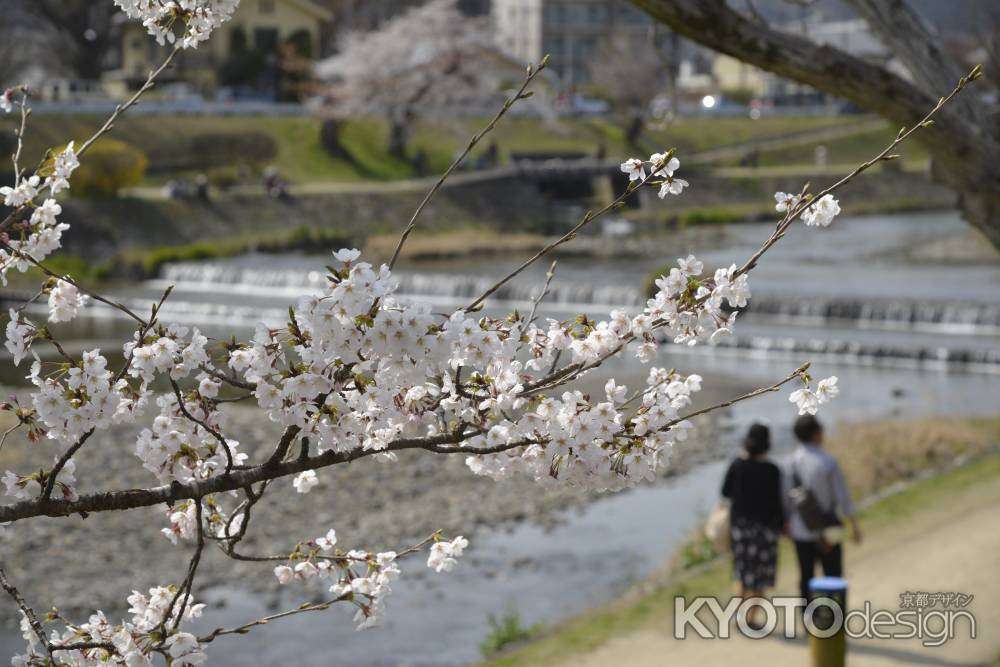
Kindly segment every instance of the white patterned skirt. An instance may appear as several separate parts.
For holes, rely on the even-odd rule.
[[[774,586],[776,569],[778,531],[773,528],[744,517],[734,517],[731,527],[731,542],[734,576],[746,589],[759,591]]]

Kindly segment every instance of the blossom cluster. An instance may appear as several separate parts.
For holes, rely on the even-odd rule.
[[[473,454],[469,465],[476,473],[502,477],[516,468],[539,479],[555,479],[607,489],[631,484],[619,461],[629,459],[641,479],[660,464],[662,448],[671,446],[677,426],[667,425],[700,386],[700,379],[666,378],[667,394],[655,382],[642,392],[640,413],[629,418],[613,400],[594,401],[579,391],[566,391],[550,397],[543,389],[554,360],[564,353],[580,375],[589,366],[636,342],[636,356],[646,364],[654,357],[660,329],[677,342],[692,344],[730,329],[735,315],[723,313],[723,306],[743,307],[749,295],[746,277],[733,266],[702,279],[703,264],[691,255],[658,282],[659,289],[641,314],[613,311],[609,320],[595,322],[585,318],[561,322],[550,319],[543,328],[519,318],[472,318],[461,310],[442,321],[423,308],[394,301],[395,282],[386,266],[377,269],[359,260],[357,251],[338,251],[342,267],[331,272],[324,292],[303,299],[283,330],[259,326],[252,340],[229,349],[227,367],[253,386],[258,405],[282,426],[293,428],[316,444],[317,454],[359,448],[382,453],[398,439],[440,436],[460,428],[467,448],[509,448],[509,453],[491,458]],[[293,483],[304,494],[319,482],[313,470],[301,473]]]
[[[373,553],[360,550],[343,551],[337,547],[337,534],[332,528],[323,536],[298,544],[285,563],[274,567],[273,573],[281,585],[315,579],[332,581],[329,590],[340,601],[350,601],[358,607],[354,620],[359,631],[377,625],[384,617],[386,597],[391,593],[390,583],[399,577],[398,554],[392,551]],[[447,542],[436,536],[427,561],[428,567],[440,573],[451,571],[468,546],[468,540],[461,535]]]
[[[427,563],[428,567],[439,573],[444,572],[450,572],[457,564],[457,559],[462,556],[469,543],[467,539],[462,536],[459,536],[450,541],[438,541],[433,544],[431,548]]]
[[[146,595],[135,590],[127,599],[131,619],[113,625],[100,610],[90,616],[86,623],[74,625],[57,613],[50,615],[53,621],[61,621],[65,627],[62,631],[52,630],[48,640],[55,646],[85,643],[100,645],[96,647],[59,651],[58,664],[70,667],[95,667],[107,665],[126,665],[130,667],[150,667],[154,665],[153,657],[158,653],[165,655],[172,667],[197,667],[205,663],[207,657],[194,634],[180,630],[184,622],[201,617],[204,607],[183,594],[177,601],[177,589],[170,587],[153,587]],[[52,664],[45,648],[41,643],[27,618],[22,615],[21,631],[26,643],[25,653],[12,657],[12,667],[24,667]]]
[[[339,600],[351,601],[358,607],[354,620],[359,630],[377,625],[384,616],[386,598],[391,592],[390,583],[400,575],[396,552],[388,551],[375,554],[359,550],[342,551],[336,548],[337,541],[336,532],[332,529],[323,536],[311,541],[299,544],[286,563],[275,567],[273,572],[280,584],[315,579],[332,581],[329,590]]]
[[[5,328],[5,348],[12,354],[14,364],[18,366],[28,352],[33,341],[38,332],[38,328],[19,311],[15,309],[9,309],[9,319]]]
[[[795,391],[790,395],[789,400],[796,404],[800,415],[810,414],[815,415],[818,411],[819,407],[836,397],[839,393],[838,380],[837,376],[831,376],[818,382],[815,391],[811,389],[807,381],[805,386]]]
[[[46,476],[39,472],[23,476],[7,470],[2,480],[5,486],[6,495],[19,499],[33,499],[40,494],[47,480]],[[71,457],[57,474],[55,485],[61,492],[62,497],[67,500],[74,500],[78,497],[75,488],[75,462]]]
[[[67,322],[75,318],[80,308],[87,303],[88,297],[80,293],[78,287],[74,284],[65,280],[57,280],[55,285],[50,289],[48,301],[49,317],[49,322]]]
[[[63,209],[53,197],[47,198],[40,204],[34,203],[40,193],[47,189],[53,196],[69,188],[69,179],[79,164],[72,141],[52,159],[48,174],[43,181],[40,175],[19,176],[14,185],[0,188],[0,193],[6,206],[14,209],[14,222],[6,233],[5,243],[10,248],[0,250],[0,283],[7,285],[7,273],[11,267],[23,273],[31,266],[31,261],[40,262],[60,247],[63,232],[70,227],[57,221]],[[21,211],[30,210],[30,215],[20,215]]]
[[[801,212],[800,219],[808,226],[817,226],[828,227],[841,211],[838,200],[827,193],[814,202],[809,203]],[[797,195],[781,192],[775,192],[776,211],[786,213],[796,210],[803,199],[802,195]]]
[[[239,4],[239,0],[114,0],[115,4],[120,7],[128,18],[141,21],[148,33],[154,37],[159,44],[176,44],[184,48],[191,48],[208,39],[213,31],[231,18]]]
[[[77,441],[86,433],[94,429],[104,429],[112,424],[132,421],[136,412],[142,409],[144,396],[132,391],[125,379],[116,379],[107,367],[107,359],[96,349],[83,352],[81,361],[67,368],[65,364],[49,375],[42,375],[42,364],[37,360],[32,364],[29,378],[36,388],[32,395],[32,404],[38,416],[47,429],[48,437],[61,443],[71,444]]]
[[[660,188],[657,195],[662,199],[669,195],[680,195],[689,184],[686,180],[675,177],[674,172],[680,168],[680,161],[670,153],[654,153],[645,161],[638,158],[630,158],[620,165],[621,171],[628,175],[630,184],[644,184],[648,178],[659,179]],[[647,168],[650,172],[647,177]]]

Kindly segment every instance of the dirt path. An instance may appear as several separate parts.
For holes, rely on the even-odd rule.
[[[1000,579],[996,574],[1000,559],[1000,531],[996,522],[1000,512],[1000,482],[994,478],[951,495],[946,503],[912,515],[868,537],[862,545],[847,552],[847,575],[851,586],[850,607],[857,608],[870,599],[873,609],[899,610],[899,595],[905,591],[960,592],[976,595],[968,608],[977,619],[977,639],[969,639],[967,626],[962,626],[959,638],[936,648],[924,647],[919,640],[850,640],[848,663],[852,667],[880,667],[892,665],[930,665],[949,667],[985,665],[1000,655]],[[664,618],[662,623],[650,624],[608,642],[591,653],[565,661],[566,667],[640,667],[683,666],[800,667],[811,663],[806,640],[767,639],[754,641],[741,637],[724,640],[706,640],[695,637],[680,641],[672,637],[672,619]],[[777,592],[791,595],[797,589],[792,562],[781,564]]]

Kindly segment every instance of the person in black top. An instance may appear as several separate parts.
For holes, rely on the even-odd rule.
[[[721,494],[730,500],[731,536],[734,576],[740,583],[742,597],[759,597],[765,589],[774,586],[777,561],[777,540],[785,525],[785,516],[782,492],[781,472],[778,466],[765,458],[770,446],[770,434],[767,425],[752,424],[744,441],[745,454],[733,461],[726,474]]]

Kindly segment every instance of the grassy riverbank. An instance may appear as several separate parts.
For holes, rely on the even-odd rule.
[[[839,429],[828,445],[844,464],[845,472],[855,493],[873,498],[880,492],[895,491],[873,501],[861,512],[861,526],[870,543],[866,548],[877,549],[881,539],[887,540],[931,514],[953,508],[957,517],[972,498],[982,492],[996,496],[996,480],[1000,472],[1000,417],[991,419],[941,419],[852,425]],[[535,639],[484,663],[489,667],[537,667],[541,665],[580,664],[580,658],[615,639],[656,628],[658,633],[670,625],[675,595],[724,595],[731,591],[729,558],[718,558],[684,572],[672,567],[638,586],[618,600],[546,630]],[[786,579],[794,566],[794,555],[788,541],[783,541],[779,562]],[[948,469],[952,462],[971,456],[973,462]],[[925,478],[933,471],[941,472]]]
[[[142,149],[150,160],[150,181],[161,182],[167,178],[247,162],[274,163],[291,182],[386,180],[415,177],[414,163],[387,153],[387,124],[379,119],[355,119],[343,123],[339,140],[346,154],[335,158],[321,145],[321,119],[313,117],[185,116],[128,115],[117,123],[113,137]],[[506,118],[472,156],[473,160],[495,141],[502,162],[515,153],[564,152],[629,156],[639,149],[626,143],[622,129],[604,118],[567,118],[549,122],[536,118]],[[744,118],[705,117],[683,118],[669,125],[650,127],[641,139],[642,149],[677,147],[681,154],[856,122],[856,117],[845,116],[764,118],[754,121]],[[409,158],[422,154],[428,174],[441,172],[487,120],[476,118],[419,121],[414,132]],[[102,119],[91,115],[39,114],[33,117],[26,136],[25,155],[40,157],[50,147],[63,144],[69,138],[84,139],[98,127]],[[204,148],[207,143],[221,148],[208,157]]]

